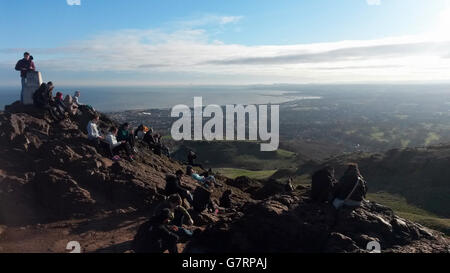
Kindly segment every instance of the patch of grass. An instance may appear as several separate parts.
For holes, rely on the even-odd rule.
[[[253,179],[266,179],[273,175],[276,171],[277,170],[265,170],[255,171],[243,169],[229,168],[219,168],[218,171],[223,175],[229,178],[234,179],[240,176],[246,176]]]
[[[446,234],[446,235],[450,235],[450,218],[441,218],[432,213],[417,207],[408,203],[405,198],[400,196],[384,192],[378,192],[376,193],[369,193],[367,197],[369,200],[374,201],[381,204],[391,208],[401,217],[405,218],[411,221],[416,222],[423,225],[433,229],[438,230]]]
[[[435,143],[439,141],[441,137],[437,134],[433,132],[430,132],[425,140],[425,146],[429,146],[431,144]]]

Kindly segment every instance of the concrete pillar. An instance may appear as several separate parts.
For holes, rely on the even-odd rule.
[[[34,93],[39,87],[42,83],[42,77],[40,72],[36,71],[27,71],[27,76],[25,80],[25,84],[23,85],[22,92],[22,103],[27,105],[28,104],[33,104],[33,95]]]

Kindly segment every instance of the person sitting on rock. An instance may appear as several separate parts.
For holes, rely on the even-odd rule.
[[[171,225],[178,227],[178,232],[175,232],[180,236],[188,236],[188,237],[192,236],[192,232],[182,227],[185,224],[193,226],[194,222],[191,216],[187,210],[182,206],[183,202],[181,197],[177,194],[172,194],[167,198],[160,203],[155,209],[154,215],[158,214],[164,209],[169,209],[174,215],[173,219],[170,222]]]
[[[94,116],[92,120],[89,121],[87,125],[88,139],[97,143],[99,140],[103,140],[104,138],[100,133],[98,129],[97,125],[100,119],[100,117],[98,114]]]
[[[66,110],[71,116],[75,116],[76,115],[78,111],[78,107],[73,101],[73,100],[72,96],[68,95],[66,95],[64,99],[64,103],[66,106]]]
[[[291,193],[294,192],[294,187],[292,183],[293,180],[292,177],[290,177],[287,182],[285,186],[285,190],[287,193]]]
[[[327,166],[322,169],[314,173],[312,177],[311,193],[311,197],[312,201],[320,203],[331,202],[333,197],[333,191],[335,186],[337,182],[334,175],[334,170],[331,166]]]
[[[63,95],[61,92],[57,92],[53,100],[50,104],[56,111],[55,112],[57,113],[57,117],[58,119],[62,119],[65,118],[65,115],[67,107],[65,103],[64,102]]]
[[[118,130],[117,139],[120,143],[120,141],[126,141],[134,150],[135,143],[135,139],[133,133],[130,133],[129,123],[125,123],[121,125]]]
[[[133,249],[136,253],[163,253],[167,250],[169,253],[174,254],[178,253],[177,244],[179,240],[179,236],[174,232],[178,231],[177,227],[170,224],[174,217],[173,213],[170,209],[166,208],[161,210],[158,214],[150,218],[151,219],[140,226],[137,233],[134,238],[132,245]]]
[[[213,212],[217,213],[218,209],[212,200],[211,195],[212,197],[212,190],[208,188],[201,186],[197,186],[193,194],[193,208],[195,212],[200,213],[204,212],[206,210],[209,212]]]
[[[186,170],[186,174],[190,176],[195,180],[201,183],[201,185],[208,188],[213,184],[220,187],[222,186],[224,185],[222,185],[216,181],[215,177],[211,175],[206,176],[202,176],[197,173],[193,168],[191,165],[188,165]]]
[[[224,192],[219,200],[219,203],[220,207],[227,208],[232,208],[232,199],[231,201],[232,191],[229,189]]]
[[[91,106],[80,102],[79,97],[80,99],[81,93],[78,89],[77,91],[75,91],[73,98],[73,102],[78,108],[81,112],[85,112],[83,111],[88,110],[95,111],[95,109]]]
[[[42,83],[38,89],[34,92],[33,97],[33,102],[36,107],[49,109],[50,107],[50,103],[53,99],[52,92],[54,88],[54,86],[52,82],[47,82],[49,83]]]
[[[139,140],[143,141],[146,134],[149,130],[150,129],[143,124],[142,124],[138,126],[136,130],[135,130],[133,135]]]
[[[367,184],[366,182],[360,173],[357,163],[352,163],[348,165],[348,168],[337,184],[335,189],[333,205],[337,209],[344,205],[352,207],[357,207],[361,205],[366,195],[367,191]]]
[[[181,185],[182,177],[184,174],[182,170],[177,170],[175,176],[171,175],[166,176],[166,184],[165,191],[166,195],[178,194],[184,199],[188,200],[189,203],[192,204],[193,198],[189,190]]]
[[[109,143],[113,156],[119,156],[120,151],[124,151],[127,155],[129,157],[129,161],[134,161],[134,158],[132,153],[131,148],[126,141],[124,141],[118,142],[116,138],[117,132],[118,132],[118,128],[114,126],[112,126],[105,140]]]

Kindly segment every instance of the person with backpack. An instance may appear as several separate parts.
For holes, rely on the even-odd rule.
[[[193,198],[189,190],[181,185],[182,177],[184,174],[182,170],[177,170],[175,176],[171,175],[167,175],[166,178],[166,182],[165,191],[166,195],[178,194],[184,199],[188,200],[189,203],[192,204]]]
[[[132,247],[135,253],[163,253],[167,250],[169,253],[174,254],[178,253],[177,244],[179,240],[179,236],[174,232],[178,231],[177,227],[170,224],[174,217],[173,213],[169,208],[162,209],[158,214],[153,216],[146,222],[140,226],[133,240]]]
[[[216,181],[215,177],[206,173],[208,175],[202,176],[204,175],[199,175],[191,165],[188,165],[186,170],[186,174],[190,176],[195,180],[199,182],[200,182],[201,185],[208,188],[213,184],[217,186],[221,187],[224,185],[222,185]]]
[[[127,155],[129,159],[129,161],[134,161],[134,158],[132,153],[131,148],[125,140],[118,142],[116,136],[118,132],[118,128],[114,126],[112,126],[106,138],[106,142],[110,145],[111,153],[112,151],[113,156],[119,155],[120,151],[124,151]]]
[[[337,182],[334,175],[334,170],[331,166],[327,166],[315,172],[312,176],[311,187],[311,197],[312,201],[319,203],[331,202],[333,197],[333,193],[335,186]]]
[[[20,71],[21,83],[22,87],[21,96],[21,100],[22,104],[24,102],[23,98],[23,94],[27,80],[27,77],[28,71],[35,71],[35,67],[32,56],[27,52],[24,53],[24,58],[20,60],[16,63],[15,70]]]
[[[360,207],[363,201],[366,196],[367,190],[367,184],[366,182],[360,173],[357,163],[352,163],[348,165],[348,168],[337,184],[334,196],[333,206],[338,209],[344,205],[352,207]]]

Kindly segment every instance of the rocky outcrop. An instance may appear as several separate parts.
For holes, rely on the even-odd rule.
[[[138,145],[138,153],[134,162],[122,161],[114,162],[97,151],[87,139],[85,130],[87,122],[92,118],[93,112],[87,112],[76,118],[55,122],[44,112],[31,106],[25,106],[15,103],[0,113],[0,226],[26,225],[84,216],[88,217],[108,211],[116,211],[124,208],[146,212],[162,198],[166,175],[187,167],[177,161],[154,154],[145,147]],[[186,252],[367,252],[367,242],[379,242],[383,251],[396,252],[446,252],[449,242],[442,234],[398,217],[388,208],[369,202],[360,208],[336,210],[328,204],[315,204],[310,202],[308,188],[299,188],[292,194],[285,193],[284,186],[273,181],[260,181],[242,177],[231,179],[215,175],[224,186],[214,190],[212,197],[216,202],[225,190],[232,190],[233,207],[218,213],[192,214],[199,231],[186,247]],[[105,129],[115,123],[103,115],[99,127]],[[193,191],[198,184],[186,176],[182,182]]]
[[[302,193],[293,195],[277,195],[253,204],[249,204],[243,208],[242,212],[229,221],[222,221],[210,226],[194,241],[188,247],[188,251],[222,253],[239,252],[243,253],[248,252],[266,253],[275,252],[293,253],[316,252],[369,252],[373,250],[367,246],[371,242],[379,243],[383,252],[446,252],[450,241],[441,234],[409,221],[395,216],[392,210],[375,203],[369,202],[356,209],[345,208],[338,211],[328,204],[315,204],[304,198]]]

